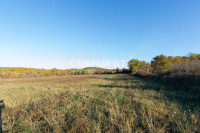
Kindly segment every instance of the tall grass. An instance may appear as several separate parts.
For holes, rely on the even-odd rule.
[[[0,98],[4,99],[5,107],[2,112],[3,130],[5,132],[87,132],[200,132],[200,117],[199,113],[200,109],[197,103],[192,100],[196,95],[184,96],[180,96],[173,91],[166,91],[169,89],[163,85],[149,82],[131,76],[119,74],[121,75],[109,75],[75,76],[55,77],[49,78],[19,79],[3,80],[4,85],[0,83]],[[187,98],[186,104],[182,104],[174,97]],[[191,103],[196,107],[190,108],[187,103]],[[20,96],[22,100],[15,102]]]

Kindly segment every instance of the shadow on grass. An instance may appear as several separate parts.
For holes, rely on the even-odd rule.
[[[1,100],[0,103],[0,133],[2,133],[3,132],[2,127],[2,117],[1,119],[2,110],[5,106],[3,100]]]
[[[118,88],[131,89],[154,90],[158,92],[162,93],[162,95],[170,101],[178,103],[182,108],[184,110],[189,110],[193,111],[200,108],[200,86],[196,84],[197,85],[190,85],[192,84],[187,85],[187,82],[183,84],[180,83],[182,82],[176,83],[166,83],[159,81],[161,80],[146,79],[137,77],[130,75],[119,75],[112,78],[104,78],[104,80],[114,81],[111,83],[113,84],[108,84],[104,85],[100,84],[101,85],[95,85],[95,86],[107,88]]]

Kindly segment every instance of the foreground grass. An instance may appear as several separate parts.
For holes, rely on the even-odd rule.
[[[200,125],[199,104],[193,100],[200,95],[179,96],[176,91],[167,91],[168,88],[159,84],[147,82],[129,75],[94,75],[92,76],[68,76],[62,77],[40,78],[18,79],[5,79],[0,81],[0,100],[4,100],[5,107],[2,112],[2,127],[4,132],[84,132],[200,132]],[[179,97],[178,99],[188,99],[184,105],[175,97]]]

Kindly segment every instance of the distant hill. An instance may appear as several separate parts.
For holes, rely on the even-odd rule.
[[[28,77],[35,77],[52,76],[56,76],[73,75],[90,74],[111,74],[117,72],[113,69],[106,69],[98,67],[88,67],[81,69],[65,69],[65,70],[53,68],[54,69],[40,69],[32,68],[14,67],[0,67],[0,78],[11,78]]]

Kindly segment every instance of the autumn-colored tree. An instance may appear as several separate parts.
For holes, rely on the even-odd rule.
[[[175,56],[173,59],[172,63],[181,63],[182,62],[182,58],[179,56]]]
[[[190,61],[189,57],[185,56],[184,55],[181,59],[182,62],[186,62]]]
[[[145,72],[150,69],[148,69],[149,66],[147,65],[149,64],[144,61],[140,61],[136,59],[133,59],[129,61],[128,64],[131,72],[134,73],[138,72],[139,71],[143,71]]]
[[[181,56],[177,56],[173,57],[174,56],[168,56],[168,60],[172,63],[181,63],[182,61],[182,57]]]
[[[169,61],[172,62],[174,58],[173,56],[168,56]]]
[[[197,59],[200,60],[200,54],[196,54]]]
[[[154,57],[152,61],[151,62],[151,66],[153,70],[153,72],[155,72],[160,73],[165,72],[170,69],[172,68],[172,64],[169,60],[168,57],[165,56],[165,55],[162,55]]]
[[[200,54],[190,53],[189,55],[189,59],[192,60],[200,60]]]
[[[128,63],[130,70],[132,73],[136,73],[138,70],[139,72],[139,70],[141,66],[140,61],[136,59],[133,59],[128,62]]]
[[[191,60],[197,60],[198,58],[197,59],[196,54],[192,53],[190,53],[189,58]]]

